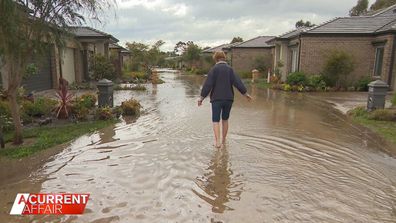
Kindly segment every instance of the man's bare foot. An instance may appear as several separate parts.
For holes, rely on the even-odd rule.
[[[222,144],[220,144],[216,142],[215,142],[214,146],[216,147],[214,148],[221,148]]]
[[[222,142],[222,145],[226,145],[227,143],[228,142],[224,139]]]

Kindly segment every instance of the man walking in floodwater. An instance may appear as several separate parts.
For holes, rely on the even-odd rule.
[[[215,139],[215,147],[220,148],[222,144],[225,144],[229,126],[228,121],[234,98],[234,93],[233,86],[235,86],[239,91],[242,94],[250,101],[252,98],[247,92],[246,88],[239,77],[229,65],[225,61],[226,57],[224,51],[214,52],[213,58],[216,63],[209,72],[208,76],[205,82],[201,91],[201,95],[198,101],[198,106],[201,106],[204,99],[210,94],[210,101],[212,105],[212,116],[213,128]],[[222,142],[220,145],[220,117],[222,121]]]

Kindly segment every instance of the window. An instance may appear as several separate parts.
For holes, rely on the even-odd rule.
[[[374,76],[381,76],[382,72],[383,62],[384,51],[384,47],[378,47],[376,48],[375,61],[374,72]]]
[[[290,72],[292,73],[298,71],[298,52],[297,48],[293,48],[292,50],[291,48],[291,68]]]

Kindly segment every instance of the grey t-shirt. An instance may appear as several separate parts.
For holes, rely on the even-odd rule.
[[[210,94],[210,100],[211,102],[219,100],[234,100],[234,93],[233,86],[237,88],[242,95],[246,94],[247,90],[239,77],[234,71],[227,63],[223,62],[219,62],[209,71],[208,76],[205,82],[201,91],[201,97],[206,98]]]

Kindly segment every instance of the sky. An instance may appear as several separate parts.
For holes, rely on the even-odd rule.
[[[246,40],[259,36],[278,36],[293,29],[297,21],[301,19],[310,21],[317,25],[336,17],[347,16],[349,9],[356,5],[357,0],[117,0],[117,5],[107,13],[101,24],[94,27],[109,33],[121,41],[118,43],[124,46],[126,42],[142,42],[148,44],[152,44],[158,40],[166,41],[161,50],[172,51],[176,43],[180,41],[192,41],[203,47],[211,47],[230,42],[234,36],[239,36]]]

